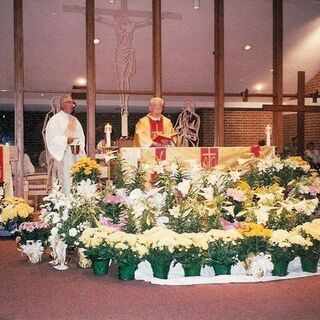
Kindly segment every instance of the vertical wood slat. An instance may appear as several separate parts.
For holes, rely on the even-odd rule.
[[[305,129],[305,112],[297,112],[297,151],[298,155],[303,156],[304,154],[304,149]],[[299,70],[298,75],[298,105],[300,106],[304,106],[305,104],[305,72]]]
[[[94,158],[95,150],[95,126],[96,104],[96,83],[95,76],[96,78],[95,69],[95,50],[94,46],[95,28],[94,14],[95,4],[95,0],[86,0],[86,60],[87,82],[87,152],[90,157]]]
[[[15,91],[14,100],[14,104],[15,112],[14,110],[15,128],[15,144],[18,148],[18,158],[16,171],[15,176],[15,195],[23,198],[24,161],[24,113],[23,115],[24,107],[24,66],[23,43],[23,7],[22,0],[14,0],[14,77]]]
[[[214,62],[215,72],[215,91],[216,93],[215,98],[214,137],[214,146],[224,146],[224,0],[215,0],[214,13],[214,36],[215,58]]]
[[[154,86],[153,91],[155,96],[160,97],[162,96],[162,69],[161,46],[161,0],[152,0],[152,4],[153,26],[153,78]]]
[[[273,0],[273,105],[282,105],[283,99],[283,4],[282,0]],[[274,140],[273,142],[276,147],[278,152],[282,152],[284,143],[283,138],[283,112],[273,112],[273,136]]]

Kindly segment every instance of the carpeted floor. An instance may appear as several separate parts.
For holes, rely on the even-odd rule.
[[[16,249],[15,242],[2,240],[0,244],[0,320],[30,319],[34,320],[47,319],[71,320],[75,319],[116,320],[147,319],[185,319],[206,319],[210,320],[221,319],[225,320],[232,319],[254,320],[267,319],[292,319],[302,320],[320,319],[320,277],[314,277],[265,283],[251,284],[235,284],[203,285],[180,287],[158,286],[138,281],[132,281],[124,282],[117,279],[115,270],[111,267],[111,274],[104,277],[95,277],[90,269],[80,269],[73,263],[67,271],[56,271],[46,262],[36,265],[28,264]]]

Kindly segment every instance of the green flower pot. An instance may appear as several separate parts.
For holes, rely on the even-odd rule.
[[[305,272],[316,273],[319,260],[320,257],[316,255],[304,255],[300,257],[302,269]]]
[[[212,262],[212,266],[215,272],[215,275],[229,275],[231,274],[231,270],[232,264],[223,264],[216,262]]]
[[[134,278],[135,272],[137,268],[137,265],[121,264],[119,264],[118,267],[118,276],[120,280],[133,280]]]
[[[92,260],[92,265],[93,273],[98,276],[102,276],[107,274],[109,269],[109,267],[110,259],[96,259]]]
[[[159,260],[155,262],[151,262],[151,264],[153,272],[153,276],[160,279],[167,279],[170,267],[171,261],[163,261]]]
[[[274,268],[272,272],[272,275],[275,276],[286,276],[288,273],[288,266],[290,261],[286,260],[275,260],[277,261],[272,260],[273,264],[274,264]]]
[[[185,277],[194,276],[200,276],[201,268],[201,263],[196,263],[190,266],[183,266]]]

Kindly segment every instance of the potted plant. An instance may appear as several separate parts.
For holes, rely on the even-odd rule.
[[[113,261],[117,263],[118,269],[118,273],[119,279],[124,280],[130,280],[134,279],[134,274],[137,267],[139,263],[143,260],[146,255],[148,251],[146,247],[139,242],[137,235],[119,231],[112,233],[109,237],[109,241],[112,245],[112,257]]]

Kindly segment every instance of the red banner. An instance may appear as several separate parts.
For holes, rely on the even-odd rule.
[[[216,147],[202,147],[201,150],[201,165],[204,167],[211,168],[218,164],[219,162],[219,149]]]
[[[0,146],[0,182],[3,182],[4,180],[4,155],[3,146]]]
[[[155,150],[155,155],[156,161],[162,161],[166,160],[166,154],[167,148],[165,147],[156,147]]]
[[[252,146],[251,149],[251,154],[252,152],[255,157],[260,157],[260,146],[258,145],[254,145],[256,146]]]

